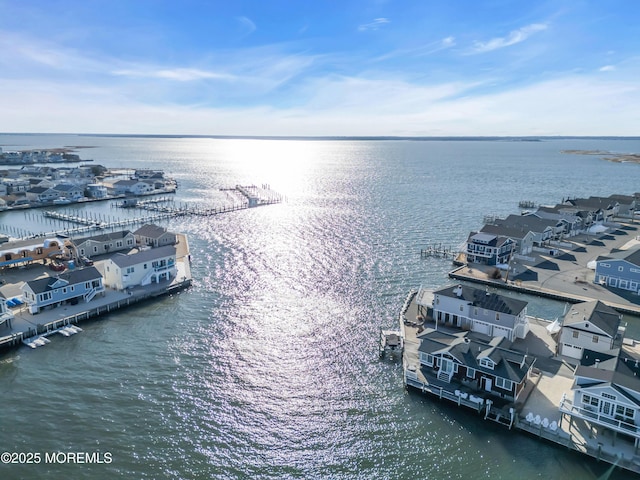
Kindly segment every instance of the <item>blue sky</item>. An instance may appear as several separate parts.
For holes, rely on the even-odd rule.
[[[54,132],[228,135],[455,135],[640,135],[640,3],[633,0],[474,1],[434,0],[251,1],[71,0],[24,1],[0,0],[0,132]]]

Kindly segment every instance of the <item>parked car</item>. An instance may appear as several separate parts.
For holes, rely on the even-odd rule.
[[[60,272],[65,270],[66,268],[66,266],[64,264],[55,262],[51,262],[49,265],[49,267],[51,270]]]
[[[80,258],[80,262],[85,266],[90,266],[94,265],[94,262],[89,258],[85,256],[83,256]]]

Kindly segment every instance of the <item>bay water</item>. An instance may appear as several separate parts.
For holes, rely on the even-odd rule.
[[[69,338],[54,338],[45,348],[22,348],[0,355],[0,452],[108,452],[111,461],[97,464],[72,462],[0,465],[0,478],[84,478],[197,479],[220,478],[441,479],[625,478],[625,474],[570,451],[485,422],[475,415],[428,396],[403,390],[401,364],[378,358],[379,329],[395,327],[399,309],[410,288],[445,286],[451,260],[420,258],[420,249],[429,244],[456,247],[490,214],[505,216],[517,212],[520,199],[553,205],[568,197],[640,192],[640,164],[606,162],[595,155],[568,155],[560,151],[571,149],[640,152],[639,139],[445,140],[288,140],[2,134],[0,144],[4,150],[91,145],[78,153],[110,168],[160,168],[180,183],[174,201],[213,207],[226,200],[221,188],[262,183],[286,197],[284,203],[206,217],[181,217],[160,224],[189,235],[194,283],[187,291],[110,314],[82,325],[84,332]],[[0,212],[0,233],[11,233],[10,227],[42,232],[53,227],[34,212]],[[562,303],[520,296],[530,302],[528,313],[551,319],[562,313]],[[115,217],[126,215],[108,201],[71,207]],[[640,333],[640,320],[628,318],[630,333]]]

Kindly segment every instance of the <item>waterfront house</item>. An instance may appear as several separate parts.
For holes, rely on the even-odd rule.
[[[0,292],[0,326],[6,326],[11,327],[11,323],[14,317],[14,315],[8,307],[6,297]]]
[[[597,223],[611,222],[618,213],[620,205],[615,199],[594,196],[587,198],[566,199],[563,204],[577,209],[583,211],[591,212],[593,216],[593,221]]]
[[[571,237],[583,232],[584,230],[584,223],[582,218],[570,212],[565,211],[559,206],[552,207],[540,206],[536,211],[524,216],[527,217],[535,217],[547,220],[555,220],[558,225],[562,225],[562,230],[558,239],[560,240],[564,237]]]
[[[467,240],[465,252],[468,263],[477,263],[489,265],[502,265],[507,264],[516,247],[515,241],[508,237],[498,235],[479,232],[471,232]]]
[[[134,254],[126,255],[119,252],[104,262],[106,284],[110,287],[119,290],[137,286],[143,286],[164,281],[169,281],[177,275],[176,260],[176,248],[170,245],[144,250]]]
[[[533,236],[533,244],[540,247],[547,244],[551,241],[559,238],[562,234],[564,230],[564,226],[560,221],[549,219],[544,219],[539,217],[528,215],[510,215],[504,219],[495,219],[493,223],[499,225],[515,230],[531,232]]]
[[[152,192],[153,190],[153,186],[143,181],[137,180],[118,180],[112,184],[112,186],[110,190],[113,195],[139,195]]]
[[[57,194],[62,198],[74,201],[78,200],[84,196],[84,188],[77,185],[66,183],[55,185],[52,189],[59,193]]]
[[[596,259],[596,265],[594,283],[629,291],[636,294],[640,293],[640,248],[616,251],[606,256],[601,256]]]
[[[54,276],[49,276],[26,282],[22,287],[23,297],[28,306],[31,313],[35,314],[46,308],[51,308],[59,306],[65,303],[76,304],[81,301],[89,303],[97,294],[105,291],[102,276],[95,266],[73,270]]]
[[[488,224],[483,226],[479,233],[482,233],[511,238],[515,243],[514,253],[525,256],[529,255],[532,251],[534,243],[534,235],[531,231],[524,229],[510,227],[503,225]]]
[[[425,377],[442,385],[453,384],[450,388],[452,392],[457,385],[512,401],[516,401],[525,387],[536,358],[510,349],[512,343],[503,337],[491,338],[466,331],[455,333],[449,333],[429,328],[417,335],[420,343],[418,348],[421,370]]]
[[[87,197],[92,198],[106,198],[108,194],[108,190],[106,186],[98,183],[91,183],[87,185],[85,190]]]
[[[66,258],[70,257],[69,252],[74,247],[68,238],[62,237],[56,237],[47,239],[31,239],[8,242],[0,245],[0,267],[17,266],[27,265],[35,261],[46,261],[55,257],[59,257]]]
[[[465,285],[455,285],[443,288],[434,292],[433,307],[433,317],[436,322],[436,329],[438,323],[455,327],[466,329],[492,337],[502,336],[513,342],[516,338],[525,338],[529,330],[528,320],[526,314],[527,302]]]
[[[102,234],[84,238],[74,239],[74,243],[76,247],[77,256],[81,257],[84,256],[90,258],[98,255],[126,250],[129,250],[135,246],[135,236],[129,230],[125,230]]]
[[[640,353],[637,348],[623,344],[617,348],[606,353],[585,349],[580,363],[574,371],[574,382],[571,392],[565,393],[560,405],[560,412],[569,416],[569,420],[578,419],[585,421],[591,426],[613,431],[615,435],[620,434],[631,438],[634,442],[636,450],[640,444],[640,367]]]
[[[145,224],[134,232],[137,243],[142,246],[147,246],[158,247],[168,245],[173,245],[177,243],[177,238],[176,234],[169,231],[165,228],[152,224]]]
[[[47,187],[42,187],[38,186],[32,188],[26,192],[26,198],[31,202],[44,203],[51,202],[56,199],[60,196],[59,192],[51,188]]]
[[[608,197],[610,200],[618,202],[619,206],[617,216],[625,218],[633,218],[633,217],[638,205],[638,201],[640,198],[640,194],[637,193],[633,195],[627,195],[613,194]]]
[[[621,327],[621,315],[612,308],[597,300],[574,304],[564,316],[558,342],[558,354],[577,359],[581,359],[586,349],[597,352],[607,352],[620,346],[624,336],[624,327]]]

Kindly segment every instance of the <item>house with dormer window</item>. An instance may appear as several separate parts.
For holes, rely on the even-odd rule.
[[[503,337],[490,338],[483,335],[467,331],[452,333],[428,328],[416,336],[420,342],[418,350],[422,374],[428,379],[430,378],[442,385],[453,384],[452,389],[458,384],[483,393],[513,401],[517,400],[525,386],[535,362],[535,358],[511,349],[511,342]]]
[[[55,276],[49,276],[26,282],[22,287],[23,297],[32,314],[39,313],[42,309],[57,307],[65,303],[76,304],[80,302],[89,302],[99,293],[103,293],[105,290],[100,272],[94,266],[81,269],[74,270]]]

